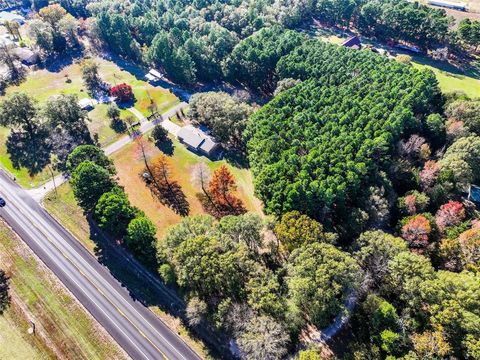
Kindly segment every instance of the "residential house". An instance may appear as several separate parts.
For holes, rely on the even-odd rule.
[[[358,50],[361,49],[362,45],[360,40],[357,36],[353,36],[349,38],[342,43],[342,46]]]
[[[220,143],[216,142],[214,138],[209,135],[203,130],[199,128],[195,127],[191,125],[188,125],[183,127],[178,131],[177,136],[180,142],[187,146],[188,149],[194,152],[202,154],[208,157],[212,157],[215,153],[220,147]]]

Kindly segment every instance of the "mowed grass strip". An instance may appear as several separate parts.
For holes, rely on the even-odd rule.
[[[0,262],[11,277],[11,286],[17,297],[23,302],[26,309],[35,320],[37,331],[46,335],[53,348],[52,350],[58,357],[68,359],[123,359],[127,357],[114,341],[72,296],[63,286],[50,270],[34,256],[29,248],[2,222],[0,222]]]

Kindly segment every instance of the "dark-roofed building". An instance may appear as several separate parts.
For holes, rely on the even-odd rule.
[[[342,43],[342,46],[347,47],[358,50],[362,48],[361,47],[362,45],[360,40],[357,36],[353,36],[349,38]]]
[[[215,141],[212,137],[202,130],[190,125],[188,125],[181,128],[177,133],[177,137],[179,141],[186,145],[190,150],[210,157],[214,154],[217,149],[219,149],[220,145],[219,143]]]
[[[479,203],[480,205],[480,187],[476,185],[471,185],[469,189],[468,198],[468,199],[478,205]]]

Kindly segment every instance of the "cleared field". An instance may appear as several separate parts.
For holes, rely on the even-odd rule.
[[[412,63],[415,68],[427,68],[434,72],[438,80],[442,92],[446,93],[458,91],[464,92],[464,93],[473,98],[480,97],[480,71],[473,68],[463,71],[461,71],[448,63],[432,60],[425,57],[414,57]]]
[[[143,210],[156,225],[158,230],[157,236],[161,238],[169,226],[180,222],[182,218],[170,208],[162,204],[154,197],[146,186],[141,176],[145,169],[142,158],[135,144],[131,144],[112,156],[119,176],[119,181],[126,191],[132,204]],[[238,186],[238,195],[243,201],[248,211],[261,213],[260,201],[254,197],[251,173],[248,169],[241,169],[230,166],[224,161],[211,161],[205,157],[201,157],[191,152],[177,141],[173,140],[174,149],[173,154],[170,158],[171,170],[171,179],[178,181],[186,197],[190,207],[189,215],[200,214],[204,213],[202,206],[196,195],[202,189],[197,189],[192,182],[192,172],[196,164],[203,162],[213,171],[221,165],[226,164],[234,175]],[[151,162],[162,153],[152,143],[147,151]]]
[[[12,86],[7,89],[5,97],[15,92],[24,92],[32,96],[41,104],[52,96],[60,94],[77,94],[80,99],[88,96],[81,77],[81,68],[79,62],[67,65],[58,71],[50,71],[43,69],[31,72],[25,81],[17,86]],[[133,106],[146,116],[150,114],[149,106],[154,103],[159,112],[164,112],[179,102],[178,98],[168,90],[158,87],[154,87],[148,83],[136,77],[113,62],[98,58],[94,60],[99,64],[99,73],[102,79],[114,85],[125,82],[132,86],[136,101]],[[15,170],[6,151],[5,142],[8,135],[8,130],[0,127],[0,165],[12,173],[21,185],[27,188],[36,187],[47,181],[51,175],[45,171],[31,178],[25,169]],[[110,126],[110,121],[106,114],[108,104],[99,104],[89,114],[90,121],[88,126],[92,134],[96,133],[102,146],[108,145],[118,139],[122,135],[115,132]],[[120,116],[124,117],[130,114],[123,109]]]
[[[124,187],[132,204],[142,209],[157,226],[159,240],[164,235],[168,226],[179,223],[182,218],[170,208],[162,204],[153,196],[141,177],[144,170],[144,164],[136,144],[130,144],[112,156],[118,175],[120,184]],[[251,173],[248,169],[240,169],[229,165],[224,161],[211,161],[204,157],[199,156],[189,151],[177,141],[173,140],[174,148],[173,154],[170,158],[171,168],[171,178],[177,181],[185,194],[190,207],[189,215],[201,214],[205,212],[196,196],[200,189],[196,189],[192,182],[192,171],[195,165],[203,161],[212,171],[222,164],[227,164],[235,177],[238,187],[238,195],[243,201],[248,211],[255,212],[262,214],[261,203],[253,194],[254,190]],[[48,211],[55,216],[80,239],[90,239],[90,227],[84,216],[82,211],[77,205],[70,187],[67,183],[58,188],[58,198],[52,192],[45,198],[44,203]],[[152,145],[147,150],[151,162],[162,153]],[[88,240],[84,242],[91,251],[95,248],[95,244],[92,240]]]
[[[34,321],[36,326],[37,336],[48,341],[49,350],[58,358],[73,359],[125,359],[126,355],[113,340],[77,302],[45,265],[38,260],[29,249],[4,223],[0,221],[0,262],[11,278],[11,286],[16,297]],[[14,359],[21,358],[24,348],[7,345],[6,350],[0,350],[0,359]],[[19,357],[2,357],[2,351],[17,353]],[[0,340],[4,333],[0,329]]]

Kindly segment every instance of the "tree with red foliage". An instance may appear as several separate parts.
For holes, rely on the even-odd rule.
[[[424,248],[428,245],[429,241],[429,237],[432,229],[429,219],[423,215],[418,215],[411,217],[407,218],[404,224],[401,229],[401,235],[404,239],[408,241],[411,247],[418,248]]]
[[[116,97],[120,102],[128,102],[133,100],[134,96],[133,91],[131,86],[125,83],[123,83],[112,87],[110,91],[112,96]]]
[[[242,201],[234,195],[232,193],[236,191],[237,187],[234,177],[225,165],[222,165],[215,171],[209,184],[208,192],[210,195],[216,206],[215,211],[220,212],[215,216],[219,217],[227,215],[238,215],[246,212]]]
[[[441,231],[450,226],[454,226],[459,224],[465,217],[465,210],[463,206],[460,202],[451,200],[447,203],[441,206],[437,212],[435,216],[436,221],[437,225]]]

